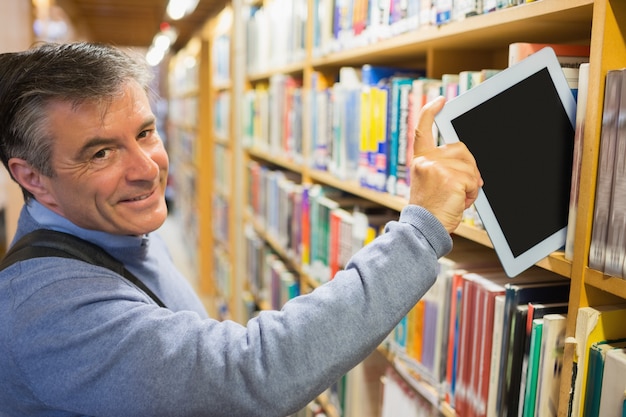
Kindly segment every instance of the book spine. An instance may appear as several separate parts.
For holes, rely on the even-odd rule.
[[[608,222],[611,199],[615,149],[616,126],[619,107],[619,96],[621,81],[621,71],[608,71],[606,78],[604,108],[602,118],[602,126],[597,177],[597,181],[589,256],[589,267],[600,271],[604,271],[605,256],[608,230],[609,226]]]
[[[401,196],[407,196],[409,192],[409,173],[407,165],[408,161],[407,154],[413,150],[408,150],[408,135],[411,130],[409,125],[410,97],[412,86],[412,79],[409,83],[405,83],[400,87],[399,110],[398,133],[397,175],[397,181],[395,194]]]
[[[389,87],[388,85],[383,85],[379,88],[380,93],[376,102],[377,110],[380,110],[379,124],[376,132],[377,150],[374,163],[376,168],[376,172],[374,180],[374,188],[378,191],[385,191],[387,175],[387,167],[388,163],[387,159],[387,146],[388,134],[389,114]]]

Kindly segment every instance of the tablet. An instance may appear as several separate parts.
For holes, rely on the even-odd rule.
[[[462,141],[473,154],[484,181],[475,204],[476,209],[507,275],[514,277],[550,254],[564,246],[566,238],[574,139],[576,103],[553,49],[546,47],[446,103],[434,119],[445,144]]]

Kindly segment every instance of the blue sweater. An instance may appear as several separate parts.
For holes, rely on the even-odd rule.
[[[443,227],[430,213],[416,206],[405,207],[398,222],[390,222],[386,233],[355,255],[347,267],[330,282],[309,294],[288,302],[281,311],[265,311],[244,326],[230,321],[221,322],[208,318],[197,296],[173,265],[162,240],[154,233],[144,237],[117,236],[81,229],[35,202],[22,210],[15,239],[40,227],[69,232],[99,245],[121,261],[166,303],[167,309],[160,308],[139,289],[111,271],[72,259],[42,258],[19,262],[0,273],[0,416],[244,416],[283,417],[298,410],[354,366],[364,359],[386,336],[435,281],[438,258],[451,250],[451,240]]]

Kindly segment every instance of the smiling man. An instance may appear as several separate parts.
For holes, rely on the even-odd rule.
[[[266,311],[244,325],[210,319],[190,286],[174,267],[164,243],[155,232],[168,216],[164,197],[169,161],[158,133],[148,97],[149,73],[144,64],[115,48],[98,44],[76,43],[60,45],[45,44],[27,51],[0,55],[0,157],[14,180],[21,186],[25,199],[13,245],[40,229],[64,232],[102,248],[141,281],[138,286],[119,272],[78,259],[52,256],[24,259],[0,269],[0,416],[284,416],[297,411],[371,353],[436,280],[437,260],[451,249],[450,233],[459,225],[463,210],[472,203],[482,182],[473,158],[462,143],[436,148],[431,134],[434,115],[444,103],[441,99],[431,102],[420,115],[412,164],[410,201],[397,222],[389,222],[385,233],[354,256],[345,269],[311,294],[290,300],[281,311]]]

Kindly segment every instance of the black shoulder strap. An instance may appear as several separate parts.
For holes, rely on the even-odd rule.
[[[60,257],[76,259],[95,265],[107,268],[127,279],[141,289],[161,307],[165,307],[164,303],[120,262],[98,246],[73,235],[48,229],[38,229],[24,236],[12,246],[0,262],[0,271],[19,261],[39,257]]]

